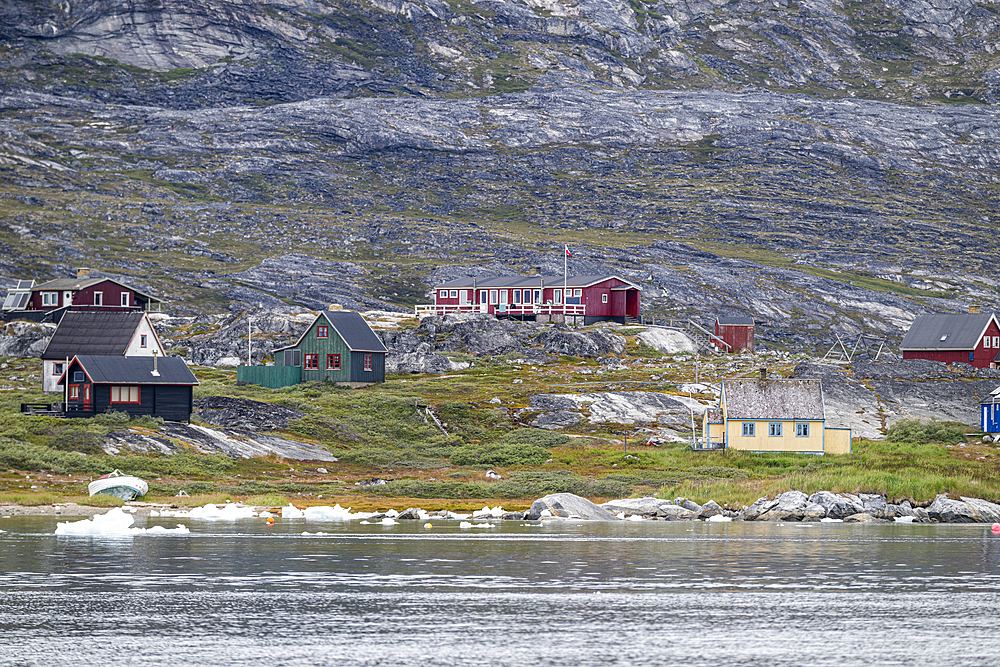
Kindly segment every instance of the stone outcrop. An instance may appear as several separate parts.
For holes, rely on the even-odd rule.
[[[194,414],[203,421],[217,427],[235,428],[255,431],[278,430],[287,429],[290,421],[303,417],[306,413],[294,409],[279,405],[226,396],[212,396],[193,400]]]
[[[27,358],[28,357],[40,357],[55,329],[55,325],[46,323],[40,324],[15,321],[5,324],[0,332],[0,356]]]
[[[524,515],[525,520],[535,520],[552,518],[588,520],[593,521],[614,521],[618,520],[614,514],[584,498],[570,493],[558,493],[545,496],[533,502],[530,509]]]
[[[625,348],[625,338],[615,333],[602,330],[578,331],[569,330],[565,325],[557,325],[542,332],[536,340],[548,354],[581,357],[594,357],[612,355],[621,355]]]

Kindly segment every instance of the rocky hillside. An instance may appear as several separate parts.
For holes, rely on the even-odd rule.
[[[836,335],[897,341],[916,313],[995,303],[996,211],[1000,147],[996,5],[969,1],[805,2],[499,1],[152,0],[6,1],[0,3],[0,279],[66,277],[77,265],[140,283],[167,299],[174,314],[192,316],[258,307],[410,308],[439,280],[465,273],[489,275],[538,267],[561,274],[563,244],[573,247],[572,273],[614,271],[642,284],[646,316],[709,323],[718,315],[749,312],[759,319],[758,339],[771,347],[823,353]]]

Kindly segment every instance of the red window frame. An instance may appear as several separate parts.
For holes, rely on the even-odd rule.
[[[317,328],[317,338],[328,338],[329,334],[329,327],[326,325],[318,325]]]
[[[341,354],[327,354],[327,370],[341,370]]]
[[[372,354],[363,354],[363,371],[373,371]]]
[[[68,394],[69,400],[79,400],[80,394],[79,390],[81,385],[70,385]]]
[[[147,346],[147,335],[143,334],[141,335],[140,336],[140,347],[142,348],[146,348]]]
[[[109,402],[115,404],[137,404],[141,403],[141,388],[136,385],[116,385],[109,388]],[[125,388],[129,389],[129,394],[131,394],[131,388],[135,386],[136,392],[136,400],[120,400],[121,396],[121,389]],[[114,400],[114,390],[119,389],[119,400]]]
[[[303,366],[304,370],[319,370],[319,365],[318,361],[319,355],[318,353],[314,353],[310,354],[304,354],[304,364]]]

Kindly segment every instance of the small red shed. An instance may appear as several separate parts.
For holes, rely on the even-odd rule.
[[[754,331],[755,323],[753,318],[749,316],[731,316],[729,317],[718,317],[715,323],[715,339],[711,342],[722,350],[728,352],[735,352],[746,350],[752,353],[754,349]]]

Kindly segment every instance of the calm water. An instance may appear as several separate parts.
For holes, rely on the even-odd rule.
[[[296,665],[669,665],[731,667],[758,665],[1000,665],[1000,540],[985,526],[693,523],[553,524],[537,527],[510,521],[492,529],[461,530],[456,522],[440,522],[427,531],[421,521],[390,526],[279,520],[269,528],[260,519],[226,523],[171,519],[137,519],[137,525],[187,525],[191,534],[110,538],[54,536],[55,518],[17,517],[0,520],[0,565],[0,665],[218,665],[261,666]]]

